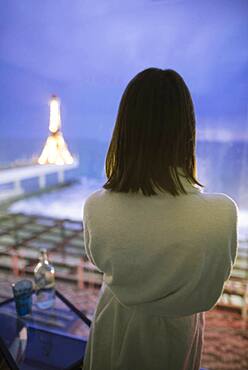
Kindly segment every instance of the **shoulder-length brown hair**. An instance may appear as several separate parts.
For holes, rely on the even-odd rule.
[[[192,184],[202,186],[196,179],[195,136],[195,117],[192,99],[189,91],[182,77],[173,70],[165,70],[154,68],[148,68],[135,76],[128,84],[122,96],[112,137],[106,158],[106,174],[108,179],[103,188],[118,192],[137,192],[140,188],[145,196],[156,195],[156,188],[174,195],[186,192],[179,177],[178,168],[182,169],[188,181]]]

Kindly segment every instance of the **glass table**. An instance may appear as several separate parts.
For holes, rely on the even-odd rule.
[[[78,369],[82,365],[90,327],[91,321],[65,298],[59,291],[56,291],[56,297],[54,306],[48,309],[44,310],[39,309],[35,304],[35,295],[33,295],[33,300],[32,313],[23,317],[18,317],[16,313],[14,298],[8,299],[0,303],[0,353],[10,369],[29,370],[49,370]]]

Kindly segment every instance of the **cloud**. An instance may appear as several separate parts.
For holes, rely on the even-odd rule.
[[[206,119],[199,122],[197,130],[197,137],[199,140],[214,141],[222,142],[239,141],[248,141],[248,124],[247,119],[244,123],[243,117],[237,117],[233,120],[226,118],[228,119]]]
[[[191,78],[196,90],[202,91],[211,83],[216,63],[223,62],[246,62],[248,58],[243,39],[237,40],[230,49],[230,40],[236,33],[241,34],[245,19],[241,12],[236,14],[226,10],[219,6],[214,7],[208,4],[192,2],[180,2],[175,4],[171,1],[167,1],[157,4],[151,1],[124,2],[116,1],[96,1],[92,2],[75,0],[71,2],[62,0],[58,2],[44,1],[35,5],[32,0],[27,0],[23,2],[12,0],[3,25],[1,44],[1,60],[20,67],[28,68],[32,71],[45,77],[72,82],[83,81],[89,74],[94,73],[101,80],[101,75],[117,75],[120,81],[122,75],[128,75],[129,70],[135,71],[147,65],[154,64],[163,66],[175,64]]]
[[[34,2],[33,0],[10,0],[1,6],[0,67],[6,66],[7,74],[3,77],[6,89],[1,92],[2,107],[1,112],[4,118],[9,114],[9,98],[13,99],[13,105],[28,107],[20,120],[30,120],[31,109],[36,109],[39,101],[43,105],[45,100],[54,91],[63,97],[63,101],[82,98],[82,104],[74,104],[75,115],[80,116],[85,113],[87,96],[91,98],[87,114],[104,117],[107,113],[113,117],[121,92],[132,77],[141,70],[150,66],[176,69],[183,75],[199,106],[200,115],[213,115],[219,108],[218,115],[225,117],[233,112],[243,112],[247,109],[245,92],[248,80],[247,66],[248,58],[247,40],[248,36],[247,24],[248,8],[247,1],[212,1],[202,2],[190,1],[112,0],[76,0],[70,1],[66,0]],[[105,106],[98,104],[105,99]],[[225,119],[221,120],[225,128]]]

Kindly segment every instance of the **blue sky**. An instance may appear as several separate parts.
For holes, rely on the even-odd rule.
[[[63,131],[66,137],[88,137],[98,139],[102,141],[109,140],[113,127],[121,95],[128,81],[139,71],[150,66],[175,69],[182,74],[192,93],[197,115],[198,129],[198,136],[202,138],[219,138],[223,140],[248,138],[248,111],[247,107],[248,67],[248,0],[242,0],[186,0],[72,0],[41,0],[7,0],[0,4],[0,137],[46,137],[48,132],[49,96],[54,93],[61,97]]]

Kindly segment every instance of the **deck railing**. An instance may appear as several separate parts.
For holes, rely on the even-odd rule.
[[[97,270],[88,260],[84,249],[83,226],[82,222],[74,221],[67,219],[57,219],[50,217],[30,215],[26,215],[22,213],[4,213],[0,215],[0,270],[5,269],[17,276],[21,276],[25,274],[33,274],[34,267],[37,263],[40,248],[46,248],[50,259],[56,270],[56,279],[63,280],[76,284],[80,290],[85,286],[90,285],[100,287],[102,283],[102,273]],[[225,285],[224,291],[217,305],[231,309],[238,309],[245,321],[247,320],[248,304],[248,240],[240,243],[239,252],[230,279]]]

